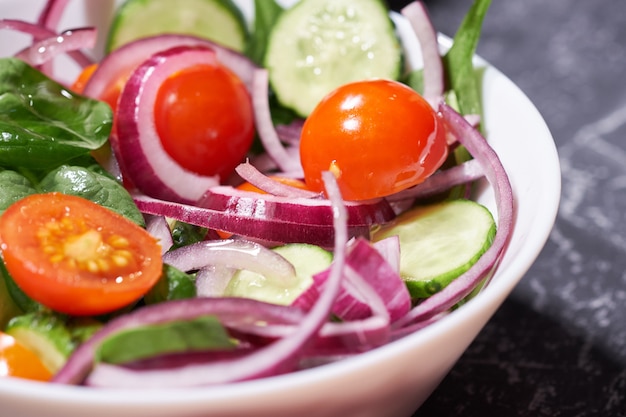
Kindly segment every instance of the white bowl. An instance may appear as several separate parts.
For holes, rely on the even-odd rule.
[[[126,391],[56,385],[9,378],[0,378],[0,415],[14,417],[129,417],[133,416],[170,417],[212,417],[241,416],[272,417],[305,415],[309,417],[351,416],[368,417],[408,417],[426,400],[530,267],[545,244],[554,222],[560,198],[560,169],[554,142],[544,120],[530,101],[513,83],[495,68],[489,66],[485,72],[484,89],[485,122],[489,141],[498,153],[510,177],[517,205],[514,231],[508,248],[490,285],[467,304],[428,327],[403,339],[356,357],[314,369],[261,380],[207,388],[147,391],[138,390]],[[103,23],[111,14],[112,1],[89,2],[89,8],[96,7],[101,11],[86,13],[83,1],[74,0],[70,3],[71,11],[61,20],[64,28]],[[43,1],[0,0],[0,16],[34,20]],[[27,42],[27,38],[1,33],[0,56],[10,54]],[[418,43],[411,35],[405,38],[405,46],[416,52]],[[485,192],[479,199],[493,209],[493,202],[489,192]],[[406,31],[406,26],[401,23],[400,32]]]

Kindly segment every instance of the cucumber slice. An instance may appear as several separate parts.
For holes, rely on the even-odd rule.
[[[472,266],[491,245],[496,232],[496,224],[490,211],[482,205],[473,201],[460,199],[415,208],[399,216],[393,223],[374,232],[373,239],[377,241],[393,235],[399,235],[401,249],[400,272],[413,298],[426,298],[439,291]]]
[[[70,331],[62,320],[57,315],[38,313],[31,313],[13,318],[8,324],[6,329],[6,333],[12,336],[26,347],[32,351],[39,357],[46,368],[53,373],[57,372],[65,362],[75,347],[75,342]]]
[[[385,3],[380,0],[303,0],[281,14],[270,34],[264,62],[269,72],[271,86],[281,104],[292,109],[301,116],[306,117],[323,97],[339,86],[354,81],[372,78],[397,79],[400,74],[402,58],[401,48]]]
[[[275,304],[289,305],[313,283],[313,275],[329,267],[332,261],[332,253],[315,245],[295,243],[277,247],[273,249],[293,264],[296,272],[296,279],[292,285],[287,287],[281,282],[277,282],[270,277],[266,277],[257,273],[245,270],[238,271],[231,279],[225,290],[225,296],[244,297]]]
[[[110,29],[105,50],[109,52],[128,42],[141,38],[164,33],[188,34],[209,39],[239,52],[243,51],[248,38],[247,24],[241,11],[231,0],[127,0],[117,10]]]

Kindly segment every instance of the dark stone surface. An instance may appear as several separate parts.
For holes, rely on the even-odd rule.
[[[451,416],[626,416],[626,210],[626,2],[620,0],[493,0],[485,22],[479,53],[513,80],[531,99],[545,118],[557,144],[562,166],[563,188],[557,221],[543,252],[519,285],[434,393],[413,417]],[[436,29],[452,36],[470,4],[471,0],[431,0],[426,2]],[[398,8],[407,1],[392,1],[393,8]]]

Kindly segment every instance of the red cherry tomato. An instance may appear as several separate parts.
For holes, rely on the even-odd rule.
[[[33,299],[56,311],[74,315],[95,315],[110,312],[130,304],[143,296],[160,278],[162,270],[161,248],[156,239],[145,230],[119,214],[83,198],[56,193],[30,195],[9,206],[0,218],[0,247],[7,270],[21,289]]]
[[[0,377],[15,377],[43,381],[48,381],[52,376],[51,372],[45,367],[37,355],[18,342],[16,339],[6,333],[0,332]]]
[[[342,86],[332,92],[320,102],[307,119],[303,127],[300,145],[300,155],[307,186],[314,191],[323,191],[321,172],[328,170],[334,172],[345,200],[361,200],[386,196],[420,183],[440,167],[448,153],[444,126],[434,110],[417,92],[398,82],[378,79],[351,83]]]
[[[254,124],[252,104],[248,91],[242,81],[226,68],[219,65],[199,65],[187,69],[171,76],[162,84],[157,95],[154,111],[157,131],[166,152],[183,167],[201,175],[219,175],[223,179],[227,178],[246,155],[254,138]]]

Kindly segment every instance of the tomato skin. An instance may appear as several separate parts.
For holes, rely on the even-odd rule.
[[[157,95],[154,112],[157,131],[166,152],[183,167],[198,174],[207,176],[218,175],[223,179],[227,178],[244,158],[252,143],[254,136],[254,118],[251,99],[243,82],[228,69],[220,65],[211,65],[207,64],[191,67],[169,77],[161,86]]]
[[[389,80],[377,79],[351,83],[340,87],[332,92],[321,101],[306,120],[301,134],[300,155],[307,186],[314,191],[324,191],[321,172],[331,170],[335,175],[345,200],[362,200],[386,196],[418,184],[434,172],[446,159],[448,152],[444,127],[435,111],[418,93],[401,83]]]
[[[41,381],[49,381],[52,376],[51,372],[45,367],[37,355],[18,342],[16,339],[6,333],[0,332],[0,377],[16,377]]]
[[[30,297],[55,311],[78,316],[108,313],[132,303],[145,294],[159,279],[162,269],[161,246],[149,233],[131,221],[108,209],[82,198],[58,193],[28,195],[12,205],[0,216],[0,248],[7,269],[18,286]]]

